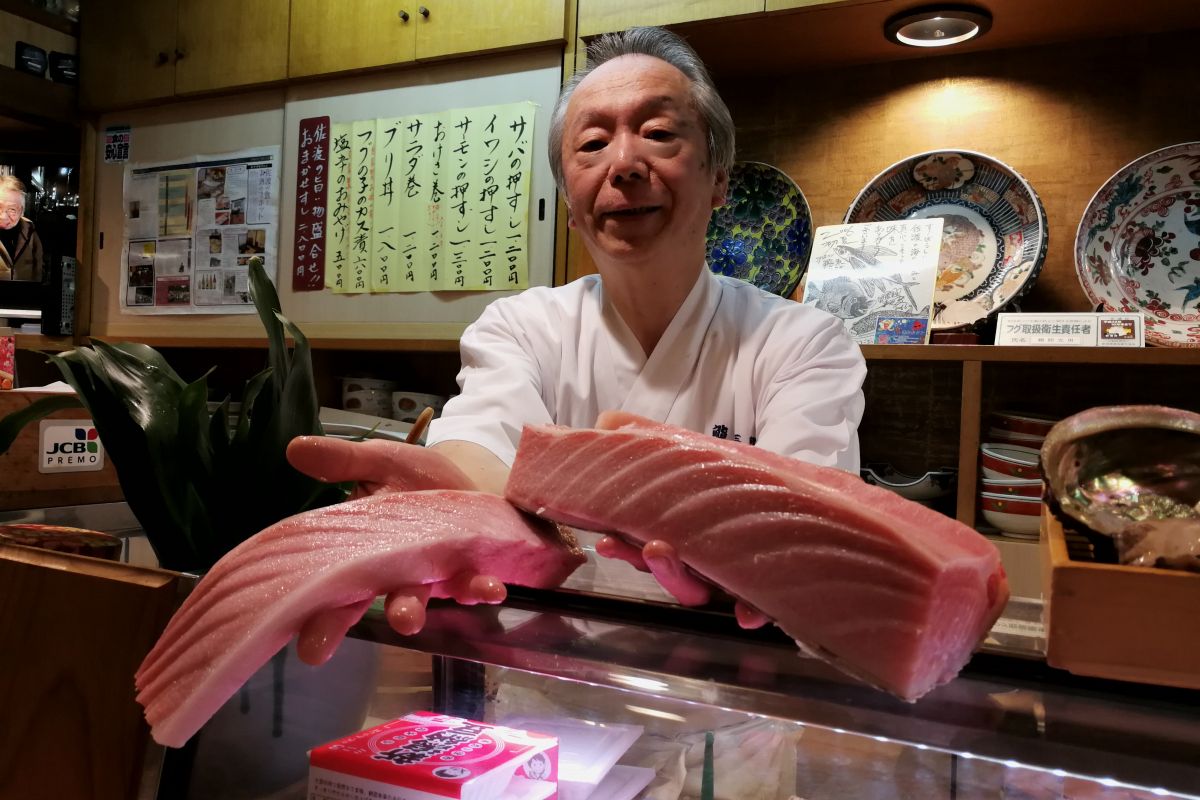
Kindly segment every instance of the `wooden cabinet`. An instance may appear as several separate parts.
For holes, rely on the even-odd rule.
[[[118,3],[85,3],[81,7],[80,60],[80,102],[85,109],[94,110],[114,108],[173,96],[175,86],[175,40],[177,20],[177,0],[125,0]]]
[[[423,60],[460,54],[563,41],[565,36],[565,4],[560,0],[510,0],[500,3],[489,0],[427,0],[426,9],[429,13],[421,15],[417,22],[416,59]]]
[[[234,87],[266,83],[285,79],[287,72],[289,15],[289,0],[259,0],[249,3],[238,0],[179,0],[175,79],[175,94],[182,95]]]
[[[305,77],[447,57],[562,41],[565,35],[565,3],[561,0],[514,0],[504,3],[481,0],[357,0],[332,5],[324,0],[293,0],[288,76]]]
[[[118,3],[83,5],[80,42],[81,61],[81,104],[88,110],[104,110],[197,93],[277,81],[286,77],[289,0],[259,0],[251,4],[230,0],[124,0]]]
[[[326,0],[292,0],[288,71],[289,77],[303,77],[410,62],[416,57],[416,37],[420,2],[404,0],[355,0],[351,2],[331,3]]]
[[[758,13],[765,10],[764,0],[644,0],[634,3],[623,0],[580,0],[578,12],[578,35],[583,38],[605,32],[618,31],[633,26],[656,25],[667,25]]]

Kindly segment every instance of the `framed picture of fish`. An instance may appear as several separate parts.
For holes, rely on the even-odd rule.
[[[816,230],[802,302],[816,307],[842,319],[849,332],[859,344],[923,344],[928,342],[939,253],[942,241],[942,218],[824,226]]]

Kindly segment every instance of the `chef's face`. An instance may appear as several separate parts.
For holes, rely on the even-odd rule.
[[[712,209],[723,202],[728,179],[724,172],[713,170],[708,160],[706,126],[693,105],[688,78],[674,66],[647,55],[626,55],[604,63],[581,82],[570,99],[565,119],[563,143],[563,169],[571,226],[579,232],[598,264],[606,260],[700,263],[704,256],[706,230]]]
[[[0,190],[0,229],[11,229],[19,223],[24,211],[24,194],[14,190]]]

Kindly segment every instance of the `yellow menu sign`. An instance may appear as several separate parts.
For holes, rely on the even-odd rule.
[[[528,223],[534,104],[527,102],[333,124],[330,157],[328,246],[326,252],[326,287],[339,293],[522,289],[528,286]]]

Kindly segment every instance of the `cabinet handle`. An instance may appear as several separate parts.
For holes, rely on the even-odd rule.
[[[408,12],[404,10],[400,10],[398,13],[400,20],[406,24],[409,20],[409,16]]]
[[[162,66],[168,63],[169,59],[168,54],[164,51],[160,51],[157,55],[155,61],[155,66]]]
[[[430,15],[429,9],[424,6],[420,6],[419,11],[420,15],[425,18],[428,19]]]
[[[176,62],[180,61],[186,57],[186,52],[177,48],[175,51],[175,58]]]

